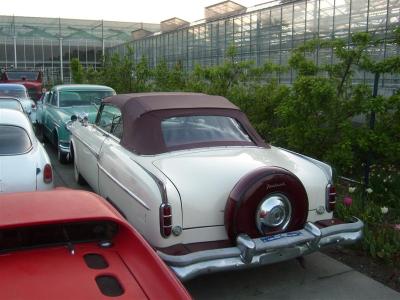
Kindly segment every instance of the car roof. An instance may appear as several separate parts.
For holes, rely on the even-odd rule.
[[[252,126],[245,115],[240,109],[225,98],[220,96],[214,96],[197,93],[162,93],[141,93],[116,95],[103,99],[101,103],[114,105],[120,108],[122,116],[123,127],[121,141],[121,145],[127,149],[140,155],[152,155],[159,154],[171,151],[165,144],[161,127],[161,122],[166,119],[173,117],[185,115],[215,115],[229,117],[239,121],[251,138],[252,142],[224,142],[222,146],[235,145],[256,145],[262,147],[268,147]],[[209,143],[205,142],[197,147],[212,147],[216,143]],[[192,149],[193,145],[185,144],[180,149]]]
[[[114,91],[111,87],[106,86],[102,85],[82,84],[65,84],[63,85],[58,85],[53,87],[54,90],[61,91],[77,91],[81,90],[83,91],[92,90],[97,91],[95,90]]]
[[[218,108],[239,110],[239,108],[223,97],[219,96],[215,96],[198,93],[192,93],[157,92],[153,93],[141,93],[121,94],[105,98],[102,102],[106,103],[110,103],[117,106],[122,110],[129,111],[131,116],[131,112],[136,112],[136,115],[139,116],[150,111],[172,109]]]
[[[3,83],[0,83],[0,89],[7,89],[22,90],[26,90],[26,87],[24,85],[20,84]]]
[[[32,127],[28,118],[25,113],[16,110],[5,108],[0,108],[0,125],[12,125],[21,127],[29,131],[30,135],[32,135],[31,129]]]

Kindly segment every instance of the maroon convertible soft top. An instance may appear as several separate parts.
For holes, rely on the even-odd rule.
[[[225,98],[220,96],[213,96],[195,93],[135,93],[131,94],[122,94],[109,97],[103,100],[103,103],[109,103],[120,108],[122,114],[123,124],[123,134],[121,140],[121,145],[131,151],[143,155],[151,155],[163,153],[173,150],[185,149],[197,147],[223,146],[256,145],[262,147],[268,147],[252,126],[246,116],[240,109]],[[227,141],[221,142],[209,142],[199,143],[195,145],[185,145],[169,148],[165,145],[161,128],[161,122],[166,119],[173,117],[184,116],[190,116],[192,115],[202,115],[225,116],[233,118],[240,122],[243,127],[251,138],[252,142]]]

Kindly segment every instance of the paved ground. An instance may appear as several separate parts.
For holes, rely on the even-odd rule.
[[[298,300],[323,299],[356,299],[369,300],[400,299],[400,294],[376,281],[333,259],[321,253],[315,253],[306,257],[303,264],[299,264],[298,259],[259,268],[233,272],[218,273],[200,277],[185,283],[186,287],[195,299],[276,299],[285,300],[294,299]],[[62,165],[57,162],[55,150],[46,146],[48,152],[53,163],[56,186],[63,186],[90,190],[90,186],[79,186],[74,182],[72,165]]]

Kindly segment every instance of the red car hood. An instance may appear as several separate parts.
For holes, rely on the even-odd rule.
[[[99,196],[92,193],[65,189],[55,191],[7,194],[0,195],[0,265],[1,299],[74,299],[79,300],[94,299],[99,300],[114,297],[119,299],[190,299],[190,296],[172,272],[162,261],[134,228],[129,225],[112,206]],[[90,263],[87,257],[88,253],[101,259],[102,263]]]

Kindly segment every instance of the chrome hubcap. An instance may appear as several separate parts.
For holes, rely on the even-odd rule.
[[[258,229],[260,233],[264,234],[269,230],[282,230],[286,229],[290,221],[291,217],[291,206],[290,202],[286,196],[282,194],[277,193],[269,195],[264,199],[261,202],[256,212],[256,224]]]

